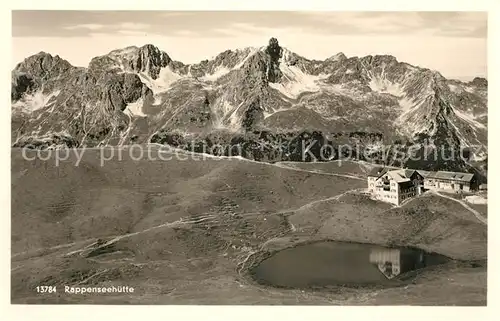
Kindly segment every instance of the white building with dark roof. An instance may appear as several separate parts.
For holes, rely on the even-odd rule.
[[[374,168],[368,175],[368,189],[375,199],[394,204],[399,205],[405,200],[414,196],[421,192],[420,188],[421,184],[416,182],[423,180],[416,170],[397,169],[395,170],[390,170],[386,168]]]
[[[408,169],[391,169],[378,167],[371,170],[368,174],[368,190],[375,199],[394,204],[399,205],[406,200],[422,193],[428,190],[437,190],[455,192],[468,192],[473,190],[475,185],[474,174],[467,173],[447,172],[440,171],[436,172]]]

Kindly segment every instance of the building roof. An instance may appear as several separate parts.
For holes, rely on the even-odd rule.
[[[416,170],[421,176],[425,178],[429,176],[429,174],[433,173],[432,172],[423,170]]]
[[[388,172],[388,168],[382,167],[375,167],[371,169],[367,176],[370,177],[379,177],[383,175]]]
[[[401,170],[397,170],[389,171],[388,174],[391,178],[393,178],[396,183],[401,183],[410,181],[410,180],[406,175],[406,170],[402,169]],[[412,172],[413,174],[413,170],[410,174],[410,177]]]
[[[436,179],[458,181],[470,182],[474,176],[474,174],[470,173],[455,172],[441,171],[434,172],[422,170],[404,169],[398,169],[392,170],[386,167],[375,167],[370,170],[370,172],[366,175],[370,177],[375,177],[379,178],[387,173],[393,179],[398,183],[410,181],[410,177],[416,172],[425,178],[429,178]]]
[[[439,179],[443,180],[464,181],[468,182],[471,181],[474,176],[474,174],[470,173],[452,172],[442,171],[438,171],[436,172],[432,172],[426,177],[428,178]]]
[[[413,174],[415,171],[416,170],[409,169],[405,169],[404,172],[405,177],[410,178]]]
[[[410,180],[411,175],[415,172],[415,170],[407,169],[401,169],[389,170],[388,168],[376,167],[371,170],[368,174],[368,176],[375,177],[379,178],[380,177],[386,174],[390,176],[395,182],[399,184],[405,182],[409,182]]]

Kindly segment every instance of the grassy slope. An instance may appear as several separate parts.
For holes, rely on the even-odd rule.
[[[322,162],[313,163],[299,162],[281,162],[281,164],[291,167],[303,169],[308,170],[313,170],[318,172],[327,173],[341,173],[360,177],[365,179],[367,172],[371,169],[373,165],[368,163],[360,162],[356,162],[348,160],[338,160],[340,161]]]
[[[81,164],[75,168],[75,159],[69,160],[57,168],[52,161],[25,162],[17,149],[12,152],[12,303],[100,303],[195,304],[486,304],[486,268],[452,266],[436,273],[422,273],[418,282],[401,296],[401,289],[387,289],[376,294],[366,290],[348,290],[344,293],[303,292],[299,290],[282,290],[258,287],[245,277],[244,272],[253,261],[252,253],[262,250],[285,247],[304,241],[323,238],[391,244],[412,244],[459,259],[486,259],[486,228],[459,204],[433,196],[415,200],[400,208],[370,200],[366,196],[346,194],[335,199],[331,197],[365,187],[365,181],[293,170],[241,160],[209,159],[202,161],[132,161],[125,151],[122,160],[109,161],[101,168],[98,150],[87,150]],[[60,285],[58,295],[37,295],[33,289],[39,284],[78,285],[135,285],[136,293],[127,295],[102,295],[72,296],[64,294]],[[110,242],[105,247],[93,245],[98,237]],[[338,173],[352,173],[352,164],[346,168],[338,167]],[[442,282],[452,277],[455,282]],[[452,298],[444,293],[456,293]]]

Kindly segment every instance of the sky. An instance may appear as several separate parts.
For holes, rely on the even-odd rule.
[[[106,54],[112,50],[133,45],[139,46],[150,43],[167,52],[172,59],[192,64],[210,58],[225,50],[253,46],[257,47],[266,45],[271,37],[276,37],[281,45],[304,57],[311,59],[325,59],[342,51],[347,57],[381,54],[389,54],[404,62],[436,70],[449,78],[469,80],[477,76],[487,77],[487,12],[392,12],[284,11],[83,11],[41,11],[12,11],[12,67],[27,57],[42,51],[60,56],[76,66],[87,66],[91,58]]]

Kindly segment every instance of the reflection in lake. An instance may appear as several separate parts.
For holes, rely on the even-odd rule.
[[[374,248],[370,250],[369,259],[370,263],[376,264],[379,270],[389,279],[391,279],[403,273],[425,267],[425,256],[423,251],[408,249],[382,248]]]
[[[259,283],[282,287],[317,287],[335,285],[354,286],[377,285],[397,285],[402,283],[398,277],[408,272],[429,266],[449,262],[448,258],[438,254],[427,253],[421,250],[410,248],[388,248],[376,245],[366,244],[335,242],[318,242],[298,246],[280,251],[263,261],[251,271],[254,278]]]

